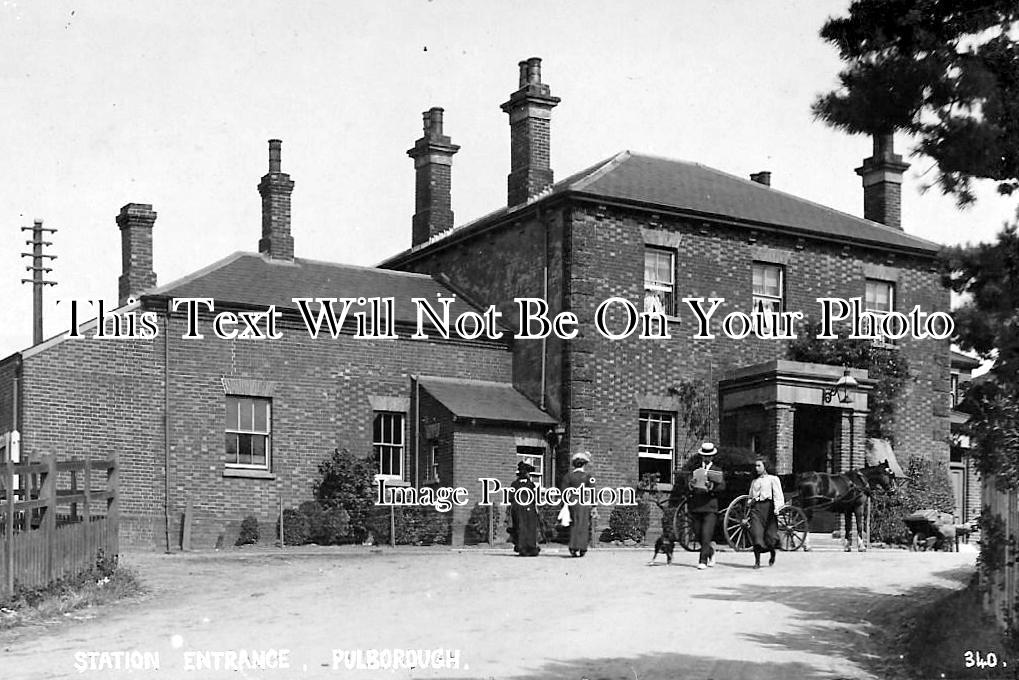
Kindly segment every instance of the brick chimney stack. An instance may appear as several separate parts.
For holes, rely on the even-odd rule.
[[[519,87],[501,107],[509,116],[511,135],[511,171],[508,177],[508,205],[512,206],[523,203],[540,193],[553,184],[553,172],[550,166],[550,134],[551,110],[560,102],[559,98],[551,96],[549,86],[541,83],[541,58],[532,58],[519,62]]]
[[[884,224],[901,230],[901,186],[904,172],[910,165],[902,161],[902,156],[894,153],[892,133],[873,135],[873,155],[865,159],[860,167],[854,170],[861,177],[864,190],[864,218]]]
[[[461,147],[451,143],[450,137],[443,134],[443,108],[434,107],[423,113],[423,135],[407,153],[413,159],[416,174],[415,197],[415,213],[412,220],[412,245],[416,246],[426,242],[432,237],[454,227],[454,217],[451,207],[451,173],[452,157]]]
[[[150,204],[130,203],[123,206],[115,219],[120,229],[122,245],[122,273],[118,280],[119,305],[125,305],[129,297],[137,298],[141,292],[156,286],[156,275],[153,270],[152,228],[157,216]]]
[[[762,172],[750,173],[750,180],[756,183],[758,183],[766,186],[770,186],[771,182],[771,171],[760,171]]]
[[[262,235],[258,245],[258,251],[275,259],[294,260],[294,245],[291,233],[291,195],[294,185],[288,174],[281,172],[281,141],[273,138],[269,143],[269,171],[261,180],[257,187],[262,199]]]

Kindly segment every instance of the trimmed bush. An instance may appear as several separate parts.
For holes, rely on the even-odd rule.
[[[396,532],[396,545],[418,545],[449,544],[451,535],[451,512],[442,513],[429,506],[407,506],[393,508]],[[379,506],[372,513],[370,519],[370,528],[376,543],[390,543],[390,506]]]
[[[302,545],[309,542],[310,524],[307,515],[302,512],[299,509],[289,508],[284,510],[282,514],[283,533],[284,545]],[[277,534],[278,536],[281,521],[277,520]]]
[[[639,498],[637,506],[614,506],[610,514],[608,526],[602,533],[600,539],[607,542],[632,540],[637,543],[643,542],[649,526],[652,504],[644,498]]]
[[[358,457],[345,449],[335,449],[330,456],[318,466],[319,479],[314,486],[314,496],[325,512],[340,507],[347,513],[348,529],[343,535],[356,542],[362,542],[367,538],[370,528],[370,521],[376,493],[374,484],[375,464],[373,456]]]
[[[247,515],[242,521],[237,539],[235,545],[239,546],[258,543],[259,538],[259,525],[256,517],[252,515]]]
[[[928,508],[951,514],[955,512],[955,499],[948,471],[944,464],[914,457],[908,463],[905,469],[907,480],[897,480],[898,486],[895,494],[878,491],[873,496],[871,539],[885,543],[905,544],[911,540],[911,534],[903,519],[911,513]]]

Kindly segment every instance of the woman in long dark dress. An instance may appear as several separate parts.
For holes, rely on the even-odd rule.
[[[569,548],[571,556],[580,557],[585,555],[590,543],[591,533],[591,517],[592,505],[582,505],[578,494],[577,502],[569,505],[570,519],[570,533]],[[583,487],[594,489],[594,479],[585,467],[591,460],[590,454],[586,451],[575,453],[571,459],[572,470],[565,477],[562,483],[562,489],[573,488],[581,489]]]
[[[513,492],[511,496],[511,514],[512,524],[511,533],[513,537],[514,549],[520,556],[536,556],[541,552],[538,543],[538,519],[536,489],[534,482],[530,479],[530,473],[534,472],[535,468],[526,462],[519,462],[517,470],[517,477],[511,485]],[[528,498],[518,498],[517,490],[522,488],[529,489],[530,502],[523,502]],[[528,496],[525,492],[522,496]]]
[[[776,511],[785,504],[784,496],[779,478],[768,473],[765,461],[759,458],[755,462],[756,477],[751,484],[749,494],[751,503],[750,514],[750,533],[755,559],[754,569],[760,568],[760,557],[763,552],[770,552],[769,566],[774,565],[777,547],[780,541]]]

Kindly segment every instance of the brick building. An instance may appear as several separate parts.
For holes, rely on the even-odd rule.
[[[565,433],[561,450],[591,449],[600,483],[634,484],[643,472],[657,472],[668,482],[684,456],[677,448],[680,404],[673,388],[683,379],[703,379],[718,399],[721,443],[753,449],[774,458],[779,472],[846,469],[864,464],[864,425],[872,382],[863,371],[851,371],[855,384],[847,404],[825,394],[843,374],[842,368],[786,361],[787,340],[729,337],[717,330],[715,339],[694,339],[694,317],[682,297],[724,298],[716,318],[735,310],[817,311],[819,297],[860,298],[865,308],[880,314],[919,307],[926,312],[948,310],[949,298],[934,269],[937,244],[906,233],[900,226],[900,191],[905,162],[894,152],[890,135],[875,138],[874,152],[856,171],[864,182],[864,220],[771,188],[769,171],[742,179],[705,166],[624,151],[556,183],[549,164],[551,111],[560,101],[542,81],[540,59],[521,61],[519,85],[502,108],[509,116],[511,160],[507,205],[478,220],[453,229],[451,219],[431,219],[426,206],[449,204],[449,172],[454,145],[427,113],[424,136],[414,148],[418,192],[411,247],[380,264],[386,268],[442,275],[473,299],[497,306],[507,319],[515,318],[514,298],[537,297],[547,300],[550,316],[567,309],[579,316],[579,337],[514,344],[513,384],[560,422]],[[900,459],[921,455],[949,461],[949,343],[906,338],[887,346],[907,359],[911,376],[897,410],[895,438]],[[661,311],[671,318],[672,339],[610,339],[594,331],[598,305],[613,297],[625,298],[646,311]],[[567,461],[561,456],[547,464],[561,473]],[[430,149],[434,163],[421,163],[423,150]]]
[[[152,267],[152,230],[157,216],[149,204],[126,204],[116,219],[122,233],[124,270],[120,280],[120,306],[106,314],[105,333],[127,333],[129,318],[158,329],[158,337],[96,338],[97,321],[81,325],[78,338],[63,334],[0,361],[0,432],[20,430],[22,458],[116,455],[120,462],[122,541],[135,546],[178,546],[183,515],[190,501],[193,511],[192,537],[195,548],[232,543],[242,518],[251,513],[261,519],[264,534],[272,535],[281,502],[289,508],[311,498],[318,465],[336,448],[377,455],[378,473],[391,483],[463,485],[472,490],[481,471],[510,481],[518,458],[542,460],[552,419],[511,387],[512,352],[506,341],[449,339],[411,340],[417,316],[411,298],[455,297],[449,287],[429,276],[295,258],[290,219],[290,195],[294,184],[280,168],[280,143],[270,141],[270,169],[259,186],[264,208],[259,253],[236,253],[173,283],[158,287]],[[353,337],[354,324],[349,318],[335,338],[328,330],[313,338],[292,298],[346,298],[393,298],[395,339]],[[262,334],[277,333],[278,338],[243,338],[247,323],[222,324],[223,335],[238,331],[238,337],[223,339],[212,332],[215,317],[224,312],[247,313]],[[195,303],[195,332],[190,334],[187,304],[172,308],[172,299],[209,298],[215,309]],[[454,511],[454,540],[461,540],[470,507]],[[458,297],[450,306],[453,315],[473,308]],[[433,446],[415,446],[426,433]],[[269,329],[270,305],[279,313]],[[468,402],[456,398],[457,392],[471,395]]]
[[[692,163],[622,152],[556,184],[550,164],[551,111],[560,102],[542,80],[540,59],[521,62],[519,86],[502,106],[511,123],[507,206],[457,228],[451,207],[452,159],[459,148],[443,130],[442,108],[424,113],[424,134],[408,152],[417,174],[411,248],[372,269],[296,258],[290,216],[291,178],[281,170],[279,141],[270,142],[269,171],[259,184],[263,221],[257,253],[236,253],[179,281],[158,287],[152,270],[151,233],[156,217],[149,204],[127,204],[116,219],[122,234],[121,307],[107,315],[159,329],[157,338],[95,339],[96,323],[84,325],[81,339],[62,335],[0,361],[0,431],[19,429],[23,456],[117,455],[120,460],[125,541],[139,545],[177,545],[181,515],[191,501],[197,547],[229,542],[245,514],[272,523],[281,502],[288,507],[309,499],[317,465],[336,447],[375,452],[379,475],[410,485],[474,485],[479,475],[510,479],[517,460],[531,460],[544,484],[555,484],[571,450],[591,449],[600,485],[633,485],[642,472],[657,472],[666,484],[682,461],[677,383],[703,379],[716,403],[719,441],[774,456],[779,472],[844,469],[863,464],[863,428],[872,382],[864,372],[851,372],[856,384],[847,402],[826,398],[843,368],[789,362],[785,340],[744,338],[693,339],[694,318],[684,297],[723,298],[717,319],[732,311],[813,311],[818,297],[860,298],[870,311],[946,310],[949,300],[933,268],[936,245],[901,230],[898,197],[905,165],[885,136],[862,165],[865,220],[772,189],[767,171],[747,180]],[[915,455],[949,461],[949,348],[946,342],[903,338],[889,348],[907,358],[911,375],[898,408],[896,439],[900,460]],[[409,299],[454,295],[453,313],[495,305],[510,326],[517,317],[516,297],[543,298],[550,316],[569,310],[579,317],[576,339],[509,340],[409,339],[416,318]],[[294,298],[361,297],[394,299],[398,339],[352,338],[351,330],[312,338]],[[671,339],[610,339],[594,331],[596,309],[613,296],[670,319]],[[210,333],[216,313],[264,311],[275,304],[277,339],[217,338]],[[196,324],[206,338],[188,338],[187,308],[168,305],[179,298],[210,298],[216,310],[198,310]],[[453,510],[453,541],[461,542],[470,507]],[[268,316],[254,322],[267,332]]]

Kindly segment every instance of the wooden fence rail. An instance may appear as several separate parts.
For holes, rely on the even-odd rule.
[[[59,461],[53,456],[46,456],[32,462],[18,463],[8,459],[2,462],[0,478],[0,563],[4,577],[0,585],[0,601],[12,595],[17,586],[32,587],[44,586],[62,578],[75,576],[93,567],[100,553],[112,559],[119,554],[117,490],[117,466],[115,460],[77,460]],[[59,488],[61,480],[69,481],[70,488]],[[92,488],[98,483],[102,488]]]

